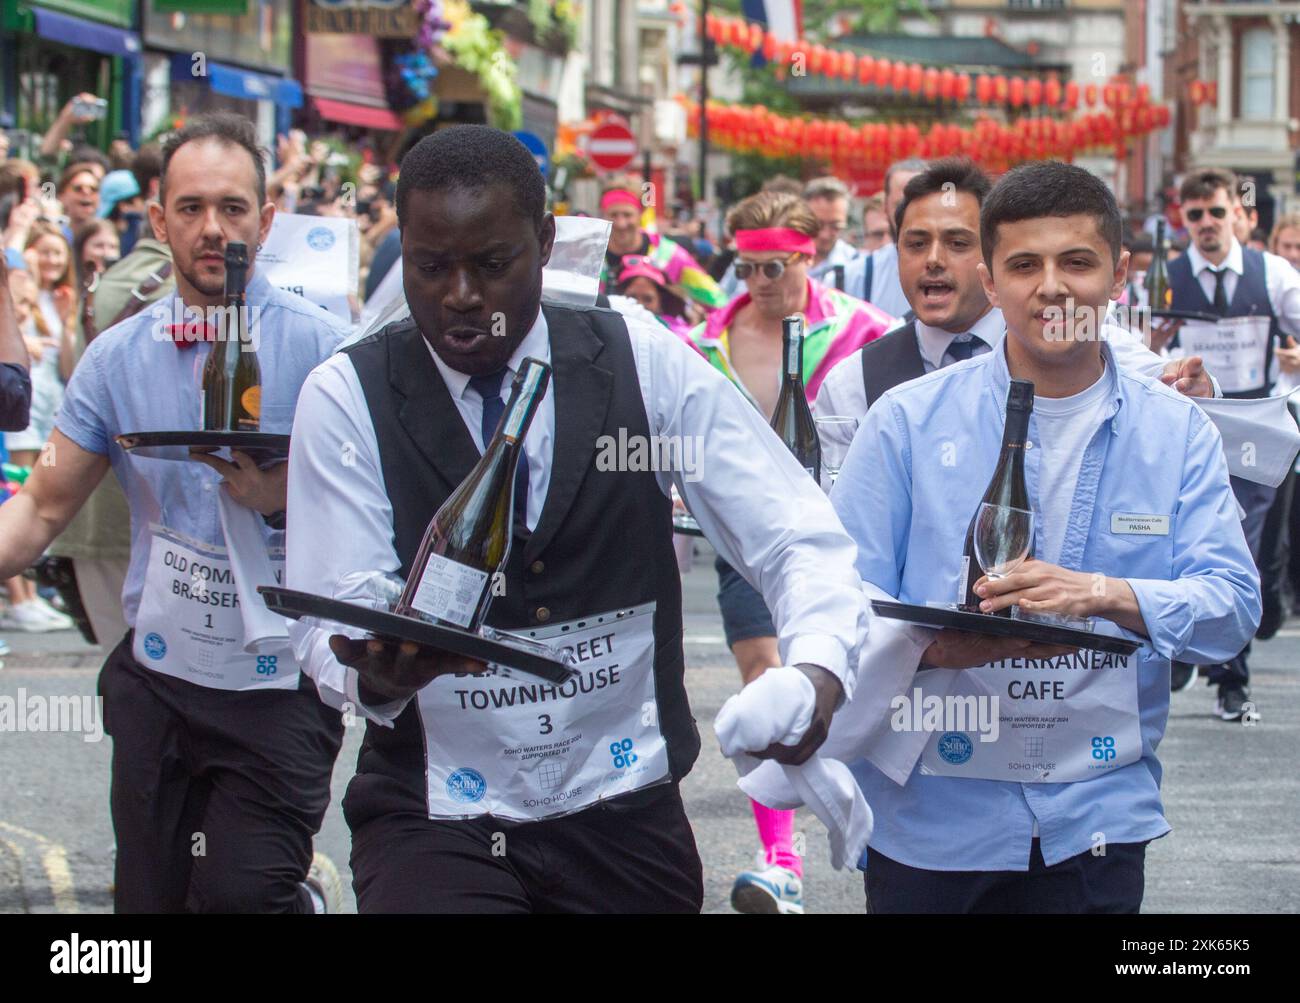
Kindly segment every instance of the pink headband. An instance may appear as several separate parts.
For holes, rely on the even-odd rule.
[[[631,192],[623,189],[613,189],[603,195],[600,202],[600,207],[603,211],[615,205],[626,204],[640,208],[641,204],[640,200]]]
[[[815,254],[815,246],[813,238],[790,228],[777,227],[760,229],[742,229],[735,232],[736,249],[740,252],[759,252],[782,251],[803,253],[811,255]]]

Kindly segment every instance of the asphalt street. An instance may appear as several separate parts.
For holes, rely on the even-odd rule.
[[[1165,767],[1164,798],[1173,833],[1151,845],[1147,855],[1145,911],[1198,913],[1294,912],[1300,909],[1300,770],[1296,770],[1295,749],[1300,727],[1300,622],[1292,621],[1272,641],[1257,644],[1251,662],[1258,721],[1250,725],[1224,723],[1212,717],[1213,692],[1202,684],[1174,696],[1169,726],[1159,753]],[[85,741],[94,734],[0,732],[0,912],[111,912],[113,841],[108,805],[111,740]],[[738,689],[738,675],[724,643],[714,596],[716,582],[711,558],[697,557],[694,569],[685,576],[688,689],[704,742],[699,762],[684,783],[684,796],[706,870],[706,912],[730,912],[729,891],[735,873],[751,866],[758,846],[748,802],[736,787],[733,767],[720,756],[710,723],[726,698]],[[44,635],[4,634],[13,649],[0,670],[0,696],[93,696],[102,654],[71,631]],[[824,828],[811,814],[800,812],[795,830],[804,834],[806,849],[805,900],[809,913],[862,912],[861,875],[831,870]],[[350,728],[334,772],[334,797],[316,846],[336,860],[347,881],[349,835],[338,806],[354,766],[362,728]]]

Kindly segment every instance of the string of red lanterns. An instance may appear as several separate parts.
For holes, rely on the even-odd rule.
[[[1199,79],[1193,79],[1189,86],[1189,95],[1192,105],[1199,105],[1204,104],[1211,105],[1217,104],[1218,94],[1217,81],[1203,81]]]
[[[1070,120],[1028,116],[1005,124],[981,116],[969,129],[949,123],[933,123],[924,130],[918,124],[905,122],[850,124],[843,121],[781,115],[764,107],[709,103],[708,124],[710,139],[720,148],[772,158],[801,158],[827,161],[835,174],[848,177],[880,170],[898,159],[917,157],[967,156],[987,169],[998,173],[1021,161],[1043,159],[1072,160],[1076,155],[1100,148],[1113,148],[1119,158],[1127,155],[1127,141],[1170,125],[1171,113],[1168,106],[1144,104],[1111,112],[1095,112]],[[691,136],[698,135],[699,105],[681,95]]]

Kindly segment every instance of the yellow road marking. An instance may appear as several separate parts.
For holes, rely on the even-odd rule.
[[[41,848],[41,863],[51,890],[56,910],[61,914],[80,913],[65,849],[59,844],[38,833],[0,820],[0,828],[33,841]],[[21,860],[23,856],[21,849],[5,839],[5,844],[11,847]]]

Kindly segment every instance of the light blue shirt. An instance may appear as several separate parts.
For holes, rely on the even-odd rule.
[[[934,870],[1027,870],[1035,820],[1048,866],[1092,849],[1099,832],[1108,844],[1147,841],[1169,832],[1159,793],[1161,767],[1155,753],[1168,718],[1170,659],[1211,665],[1234,656],[1252,636],[1261,612],[1259,580],[1241,529],[1218,431],[1196,404],[1151,379],[1116,367],[1109,345],[1103,344],[1108,399],[1102,423],[1085,446],[1058,563],[1065,568],[1127,579],[1137,598],[1150,638],[1137,653],[1138,695],[1142,748],[1140,760],[1086,782],[1031,784],[913,774],[901,788],[865,761],[851,765],[876,818],[870,848],[907,865]],[[1004,347],[890,389],[869,411],[852,443],[830,498],[857,548],[859,576],[909,604],[951,600],[959,574],[965,533],[999,456],[1009,378]],[[1112,534],[1112,512],[1168,516],[1169,535]],[[1032,506],[1039,513],[1042,449],[1027,448],[1024,473]],[[1035,518],[1036,550],[1043,553],[1042,518]],[[1028,441],[1037,445],[1037,425],[1031,415]]]
[[[854,246],[841,239],[835,244],[827,256],[820,264],[810,267],[808,273],[810,277],[816,279],[824,284],[833,285],[833,276],[829,274],[833,268],[838,265],[846,266],[846,288],[847,292],[847,266],[859,256],[860,252]]]
[[[897,246],[892,242],[888,242],[869,254],[861,254],[846,266],[845,291],[851,295],[866,299],[886,313],[898,318],[903,317],[911,308],[902,288],[898,268]],[[864,289],[866,265],[869,259],[872,265],[872,286],[870,291]]]
[[[159,523],[204,543],[224,546],[216,495],[221,477],[201,463],[134,456],[121,449],[113,439],[120,433],[201,429],[200,374],[212,345],[203,342],[179,349],[162,328],[174,319],[178,298],[173,294],[99,335],[87,348],[69,383],[54,426],[88,452],[107,455],[127,497],[131,515],[131,558],[123,592],[125,621],[133,627],[148,560],[151,523]],[[267,280],[254,274],[247,291],[248,306],[259,311],[261,340],[258,357],[262,378],[261,431],[289,434],[299,390],[310,371],[333,352],[348,330],[336,318],[301,297],[272,287]],[[263,528],[269,546],[283,546],[283,534]]]

